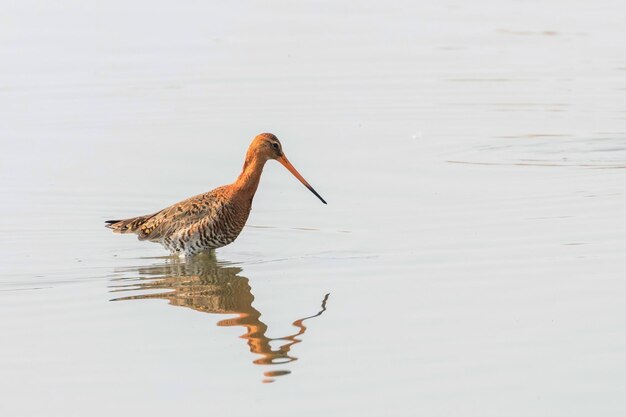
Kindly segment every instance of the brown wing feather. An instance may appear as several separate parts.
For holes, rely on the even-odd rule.
[[[109,220],[105,221],[106,227],[112,229],[114,232],[123,234],[128,233],[135,233],[142,224],[155,215],[154,213],[150,215],[140,216],[132,218],[119,220]]]
[[[166,237],[175,231],[180,231],[189,227],[202,223],[203,227],[208,227],[216,220],[218,211],[220,211],[222,204],[216,196],[218,189],[189,198],[166,208],[146,219],[135,232],[138,236],[140,240],[160,240]]]

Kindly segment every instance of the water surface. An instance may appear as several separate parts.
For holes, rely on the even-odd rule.
[[[626,412],[626,310],[624,306],[626,142],[626,7],[620,1],[568,2],[442,2],[435,4],[360,2],[237,4],[114,2],[91,4],[31,1],[6,5],[0,28],[0,253],[0,365],[3,415],[35,416],[100,415],[308,415],[621,416]],[[325,207],[278,164],[267,164],[248,224],[236,242],[203,259],[188,262],[171,258],[157,245],[109,233],[102,221],[147,213],[236,179],[250,138],[263,130],[277,133],[290,160],[330,204]]]

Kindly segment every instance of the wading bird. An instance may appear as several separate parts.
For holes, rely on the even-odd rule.
[[[255,137],[248,149],[242,171],[234,183],[219,187],[209,192],[192,197],[152,214],[127,219],[106,221],[106,227],[118,233],[136,233],[139,239],[160,243],[174,254],[189,256],[205,251],[222,247],[229,244],[235,240],[245,225],[251,209],[252,201],[258,186],[264,165],[269,159],[275,159],[291,172],[296,178],[325,204],[327,203],[300,174],[284,155],[281,144],[276,136],[270,133],[262,133]]]

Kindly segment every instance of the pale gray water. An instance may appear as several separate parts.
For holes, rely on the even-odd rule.
[[[622,416],[626,410],[626,284],[623,280],[626,243],[626,6],[621,1],[477,2],[468,3],[286,2],[224,4],[128,2],[79,3],[66,1],[5,3],[0,21],[0,253],[0,382],[2,415],[30,416],[137,415],[289,415]],[[263,130],[278,134],[291,161],[330,204],[324,206],[275,162],[267,165],[248,225],[237,241],[210,258],[187,264],[167,258],[160,246],[109,233],[102,224],[105,219],[144,214],[235,179],[250,139]]]

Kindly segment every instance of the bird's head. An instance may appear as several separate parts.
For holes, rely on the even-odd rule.
[[[284,154],[281,143],[275,135],[270,133],[261,133],[255,137],[249,148],[248,153],[265,161],[272,159],[276,160],[282,164],[289,171],[306,187],[325,204],[328,204],[326,202],[301,175],[289,161]]]

